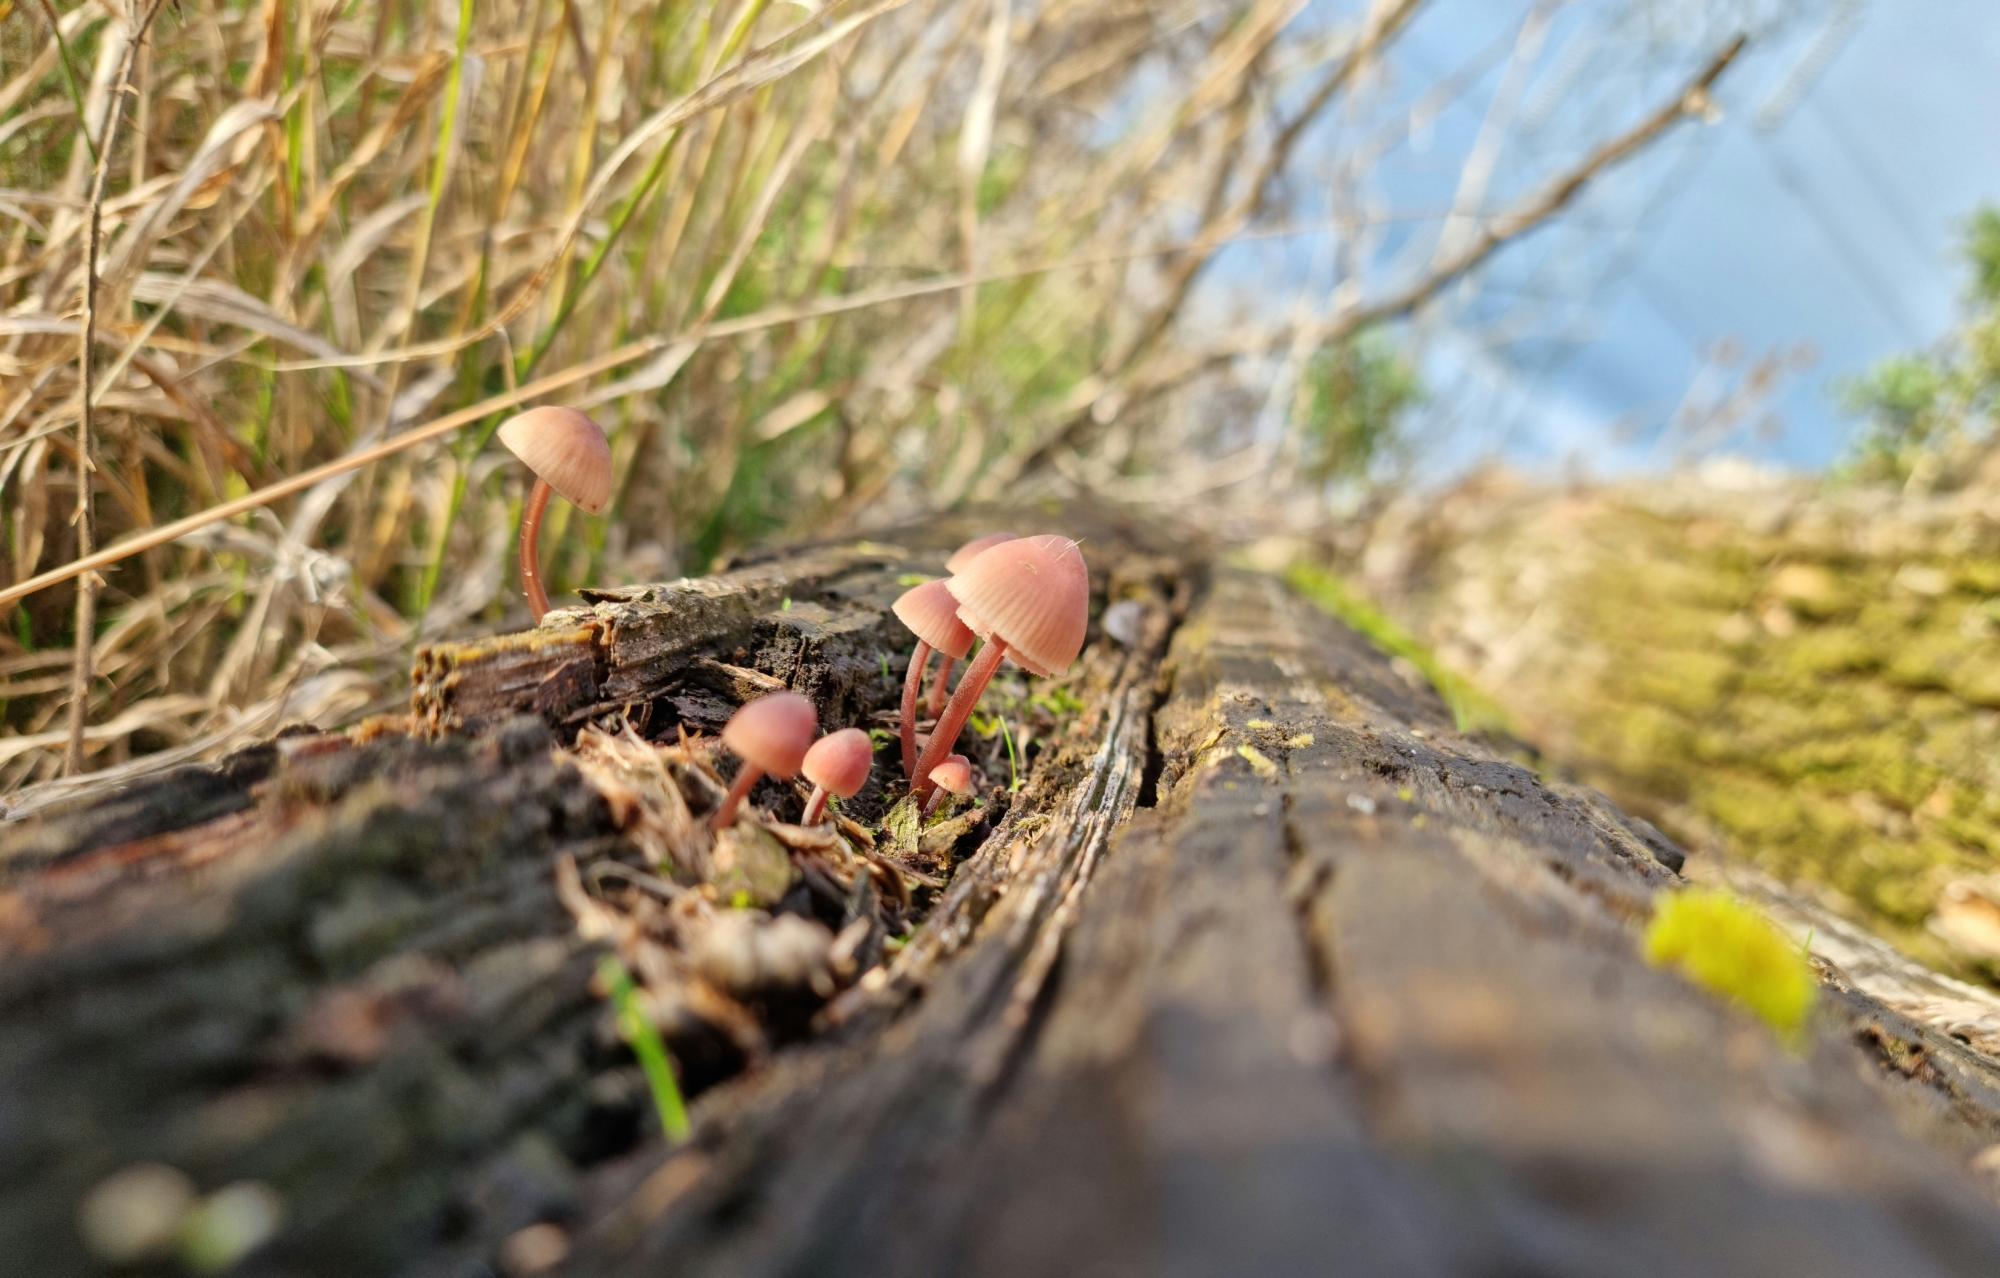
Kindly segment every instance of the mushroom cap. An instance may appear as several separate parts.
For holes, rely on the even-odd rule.
[[[910,588],[891,605],[894,613],[918,638],[955,659],[963,659],[971,649],[974,633],[958,616],[959,606],[942,578]]]
[[[956,550],[946,561],[947,572],[954,574],[964,569],[978,554],[995,545],[1016,539],[1016,534],[1009,532],[1002,532],[984,535],[969,541]]]
[[[822,737],[810,747],[803,759],[803,772],[807,780],[844,799],[853,797],[865,784],[873,764],[873,743],[866,731],[856,728],[845,728]]]
[[[929,772],[929,779],[942,789],[956,796],[965,796],[973,791],[972,769],[968,759],[963,754],[952,754]]]
[[[611,498],[613,474],[611,454],[605,433],[595,421],[579,411],[557,406],[540,406],[510,418],[497,431],[501,442],[551,488],[588,514],[601,514]]]
[[[745,704],[734,713],[722,732],[723,743],[743,760],[767,774],[786,780],[797,775],[817,733],[817,714],[812,702],[796,692],[785,691],[766,695]]]
[[[959,617],[979,636],[1007,644],[1009,658],[1032,675],[1047,676],[1065,672],[1081,650],[1088,628],[1089,588],[1087,568],[1075,542],[1061,536],[1039,535],[1001,543],[982,552],[947,582],[948,591],[960,602]]]

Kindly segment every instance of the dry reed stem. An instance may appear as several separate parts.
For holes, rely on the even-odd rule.
[[[80,391],[76,435],[76,506],[74,520],[80,556],[88,559],[94,548],[93,497],[96,469],[92,449],[92,428],[95,409],[93,379],[98,293],[98,256],[103,201],[127,89],[130,84],[140,48],[162,2],[154,0],[140,13],[136,1],[104,123],[93,146],[94,170],[88,197],[82,317],[78,345]],[[72,775],[84,769],[84,736],[88,719],[98,579],[86,571],[79,576],[73,624],[74,635],[65,770]],[[89,121],[79,120],[79,126],[88,134]]]

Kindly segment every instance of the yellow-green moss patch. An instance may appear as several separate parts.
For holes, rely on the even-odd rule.
[[[1753,1013],[1781,1035],[1794,1040],[1808,1017],[1816,997],[1816,983],[1803,951],[1751,906],[1727,892],[1692,888],[1659,898],[1643,944],[1647,962],[1675,969],[1710,992]]]

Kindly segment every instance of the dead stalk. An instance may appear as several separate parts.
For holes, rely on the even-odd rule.
[[[94,551],[94,489],[93,428],[95,416],[93,374],[97,308],[98,262],[103,201],[118,127],[140,48],[162,1],[154,0],[141,11],[136,7],[127,21],[132,25],[96,145],[93,176],[87,206],[82,322],[78,352],[80,389],[76,436],[76,505],[74,518],[80,559],[88,559]],[[101,579],[87,571],[79,577],[76,595],[65,770],[71,776],[83,771],[85,734],[88,723],[95,639],[96,594]]]

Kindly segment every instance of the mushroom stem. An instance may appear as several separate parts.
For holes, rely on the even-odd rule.
[[[719,832],[731,825],[742,802],[756,782],[763,776],[763,770],[745,762],[712,821],[712,829]]]
[[[940,665],[927,697],[927,712],[934,719],[941,713],[951,689],[950,676],[955,666],[955,659],[948,652],[940,656]]]
[[[805,809],[802,824],[809,827],[818,823],[824,812],[830,793],[824,785],[816,785]]]
[[[956,742],[985,689],[997,671],[1007,652],[1007,644],[995,635],[986,644],[965,671],[942,715],[934,727],[917,762],[912,793],[926,798],[937,788],[928,775],[954,750]]]
[[[934,790],[923,803],[920,814],[920,819],[927,822],[944,799],[946,793],[941,787]]]
[[[527,501],[522,520],[519,549],[520,570],[532,617],[538,625],[551,607],[539,573],[538,550],[539,530],[553,490],[545,480],[537,478]]]
[[[915,742],[915,725],[918,697],[923,682],[923,671],[932,650],[929,642],[919,639],[907,671],[901,703],[900,728],[901,758],[907,776],[914,780],[918,775],[914,770],[917,752]]]

